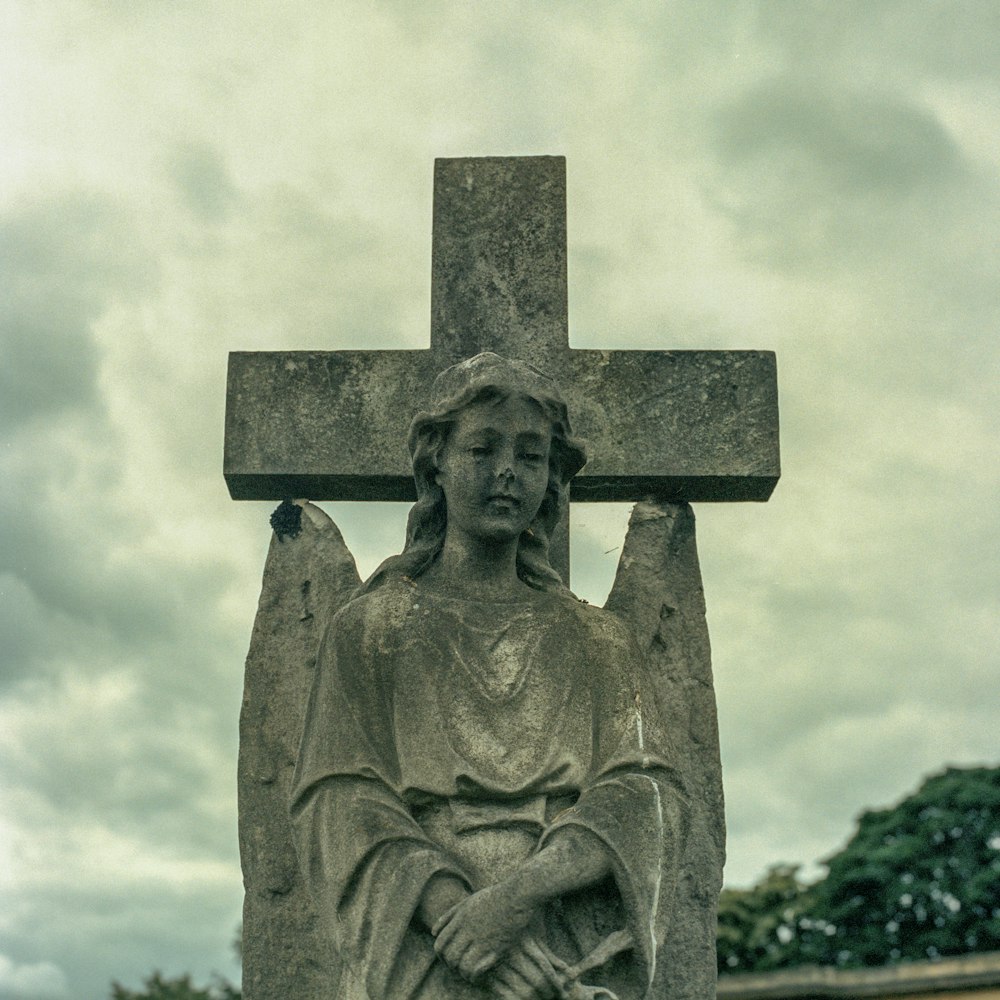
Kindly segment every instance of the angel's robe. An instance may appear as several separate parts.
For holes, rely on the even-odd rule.
[[[522,603],[485,603],[446,596],[403,578],[353,600],[335,615],[320,648],[294,783],[291,812],[303,872],[321,919],[348,971],[341,986],[342,1000],[479,1000],[491,995],[486,986],[465,983],[436,957],[431,934],[416,915],[428,880],[439,874],[454,875],[474,890],[502,880],[567,826],[588,830],[603,843],[613,873],[603,882],[548,904],[538,934],[569,967],[582,962],[616,931],[628,930],[632,947],[581,977],[622,1000],[646,997],[665,930],[685,812],[680,784],[662,751],[652,692],[643,676],[643,658],[628,628],[615,616],[562,593],[535,593]]]

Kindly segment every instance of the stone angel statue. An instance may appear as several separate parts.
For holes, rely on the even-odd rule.
[[[645,503],[635,509],[613,592],[603,610],[576,599],[549,562],[549,544],[572,478],[585,462],[584,446],[573,437],[566,406],[553,381],[528,364],[482,353],[441,373],[408,435],[417,492],[402,553],[386,560],[362,586],[337,529],[319,509],[305,503],[302,534],[273,542],[250,656],[241,733],[241,843],[247,887],[244,941],[257,940],[254,957],[245,952],[244,991],[250,999],[274,996],[347,1000],[635,1000],[714,995],[714,905],[721,880],[723,830],[714,701],[690,509]]]

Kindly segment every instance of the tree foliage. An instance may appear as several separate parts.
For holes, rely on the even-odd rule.
[[[164,979],[158,971],[144,981],[143,991],[132,991],[115,982],[113,983],[111,1000],[241,1000],[241,991],[220,977],[208,987],[200,988],[193,986],[189,974],[173,979]]]
[[[809,887],[798,879],[798,866],[779,865],[770,868],[760,882],[748,889],[724,889],[720,897],[718,916],[718,953],[720,973],[751,970],[762,971],[783,966],[785,961],[788,944],[805,912],[810,896]]]
[[[803,964],[858,967],[1000,949],[1000,768],[951,768],[928,779],[918,791],[892,808],[865,812],[860,818],[857,831],[845,847],[826,861],[827,875],[810,886],[798,881],[796,867],[772,868],[760,883],[747,890],[725,890],[720,903],[718,951],[720,972],[761,971]]]

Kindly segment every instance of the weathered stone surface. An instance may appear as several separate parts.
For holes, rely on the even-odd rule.
[[[656,679],[660,714],[665,723],[673,757],[683,777],[687,791],[690,828],[679,869],[673,918],[669,927],[653,997],[674,1000],[702,1000],[714,996],[716,977],[715,941],[717,904],[725,857],[725,822],[716,712],[704,598],[696,550],[694,514],[688,505],[643,503],[634,507],[615,582],[605,607],[631,623],[650,660]]]
[[[264,571],[263,585],[246,665],[244,696],[240,725],[240,750],[238,774],[240,846],[245,888],[243,974],[244,996],[261,1000],[330,1000],[338,995],[339,964],[327,942],[318,932],[315,913],[304,887],[290,834],[288,800],[308,693],[312,684],[318,640],[330,617],[360,583],[352,558],[337,528],[321,510],[309,504],[303,512],[301,533],[294,538],[273,536]]]
[[[448,158],[435,160],[431,306],[432,346],[441,359],[449,359],[437,369],[485,350],[530,361],[568,342],[565,158],[559,156],[527,157]]]
[[[779,476],[776,370],[773,353],[746,351],[614,351],[570,350],[520,355],[557,378],[567,400],[577,433],[587,441],[590,461],[571,487],[571,498],[586,501],[630,501],[650,496],[665,500],[702,501],[767,500]],[[455,359],[440,360],[436,351],[244,352],[231,354],[227,395],[225,477],[235,499],[281,499],[304,495],[313,500],[413,500],[415,495],[405,440],[414,400],[425,398],[436,374]]]

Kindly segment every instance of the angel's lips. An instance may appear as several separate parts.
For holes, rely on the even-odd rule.
[[[505,507],[519,507],[521,503],[520,498],[507,494],[499,494],[488,497],[487,504]]]

